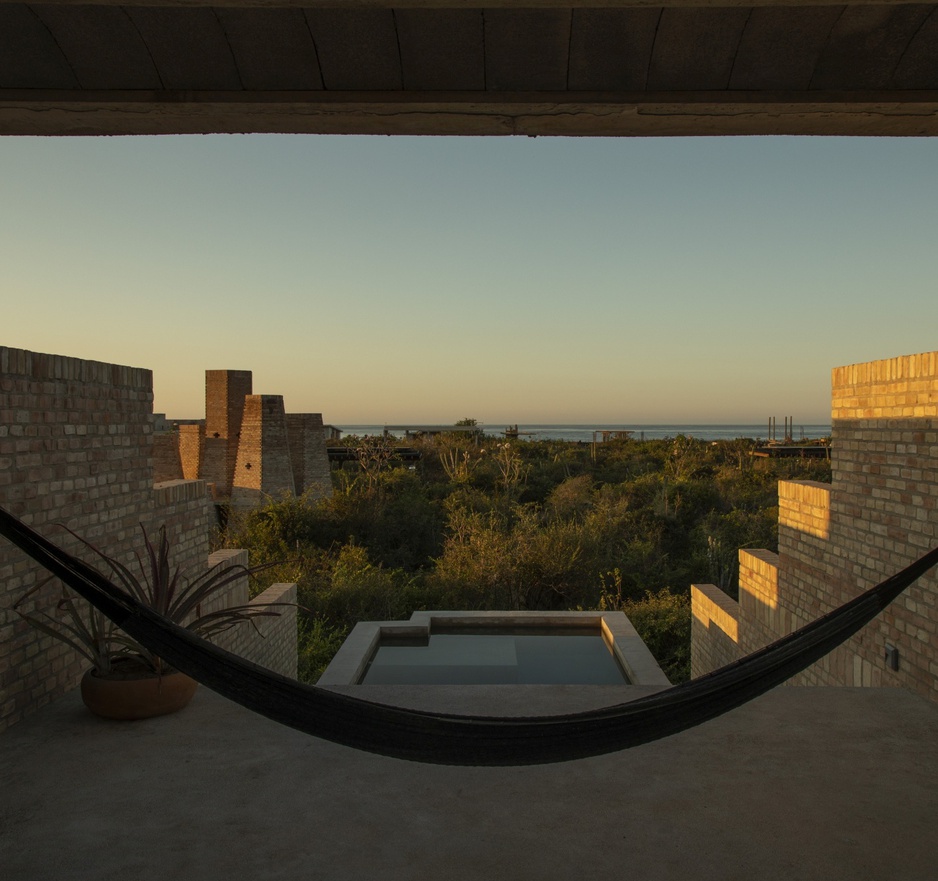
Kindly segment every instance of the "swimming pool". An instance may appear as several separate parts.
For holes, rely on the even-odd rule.
[[[416,611],[409,621],[359,622],[318,681],[322,686],[425,685],[551,685],[585,684],[625,687],[631,685],[668,687],[669,681],[625,615],[620,612],[483,612]]]
[[[365,684],[627,684],[629,680],[599,628],[505,628],[466,628],[456,631],[431,632],[426,637],[402,638],[391,635],[382,636],[359,681]]]

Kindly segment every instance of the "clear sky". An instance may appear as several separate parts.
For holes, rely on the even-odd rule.
[[[486,423],[758,423],[792,414],[798,424],[828,421],[831,367],[938,348],[938,140],[789,138],[638,139],[390,138],[255,136],[0,139],[0,344],[152,368],[156,409],[178,418],[203,416],[206,368],[252,369],[255,393],[283,394],[288,412],[320,411],[328,423],[452,422],[467,415]]]

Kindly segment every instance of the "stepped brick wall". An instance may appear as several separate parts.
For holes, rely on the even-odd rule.
[[[140,546],[140,523],[153,535],[165,524],[174,548],[174,562],[191,571],[204,569],[216,517],[204,481],[171,480],[154,485],[154,450],[152,424],[152,376],[148,370],[0,347],[0,504],[63,547],[94,562],[94,556],[61,527],[65,525],[128,566],[135,567],[134,550]],[[46,575],[19,551],[0,538],[0,731],[24,717],[76,685],[87,664],[76,652],[27,625],[10,607]],[[23,607],[24,611],[53,610],[60,591],[50,582]],[[282,623],[277,652],[289,655],[289,622]],[[264,653],[261,647],[253,646],[255,660]],[[276,661],[284,669],[290,661]]]
[[[779,485],[779,555],[763,551],[740,551],[739,603],[720,601],[720,611],[736,624],[735,650],[727,648],[726,629],[715,627],[711,586],[701,586],[693,595],[693,676],[705,674],[721,661],[744,655],[833,609],[900,569],[938,543],[938,352],[836,368],[832,374],[832,485],[805,481],[782,481]],[[938,701],[938,578],[934,571],[918,581],[857,636],[791,681],[795,684],[904,687]],[[899,649],[899,670],[892,670],[886,660],[886,645]]]
[[[270,395],[248,395],[245,400],[235,473],[231,495],[231,503],[235,506],[251,506],[261,503],[266,496],[277,497],[295,492],[283,400],[282,396]]]
[[[694,615],[692,621],[691,665],[694,676],[717,669],[739,659],[738,636],[738,603],[717,587],[710,584],[691,585],[691,596]]]
[[[292,461],[295,490],[297,494],[308,494],[313,498],[328,498],[332,492],[330,466],[326,445],[322,414],[287,414],[286,418],[290,455]]]

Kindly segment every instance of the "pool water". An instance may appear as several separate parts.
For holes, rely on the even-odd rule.
[[[628,679],[599,631],[567,628],[509,630],[503,629],[431,633],[427,640],[382,640],[360,679],[362,684],[628,684]]]

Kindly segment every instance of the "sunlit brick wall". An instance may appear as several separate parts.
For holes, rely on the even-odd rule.
[[[780,522],[775,595],[771,588],[771,561],[766,552],[741,552],[738,636],[740,652],[746,654],[835,608],[894,573],[938,543],[938,352],[836,368],[832,373],[832,486],[803,481],[782,481],[779,486]],[[918,581],[857,636],[794,679],[797,684],[862,686],[871,685],[900,685],[938,701],[938,579],[933,572]],[[693,675],[707,673],[708,648],[699,645]],[[899,649],[899,671],[890,670],[884,658],[887,644]],[[708,639],[701,628],[694,639]]]
[[[178,429],[178,447],[183,478],[188,480],[203,479],[214,482],[210,477],[201,475],[200,471],[205,435],[204,423],[181,424]],[[218,471],[223,479],[224,472],[223,468]]]
[[[244,412],[237,455],[237,461],[231,495],[231,505],[249,507],[262,503],[266,497],[278,498],[283,495],[293,495],[295,491],[283,398],[276,395],[247,395],[244,404]]]
[[[693,676],[702,675],[737,660],[740,655],[738,640],[738,624],[739,614],[738,603],[714,585],[710,584],[691,585],[692,610],[691,633],[691,667]]]

